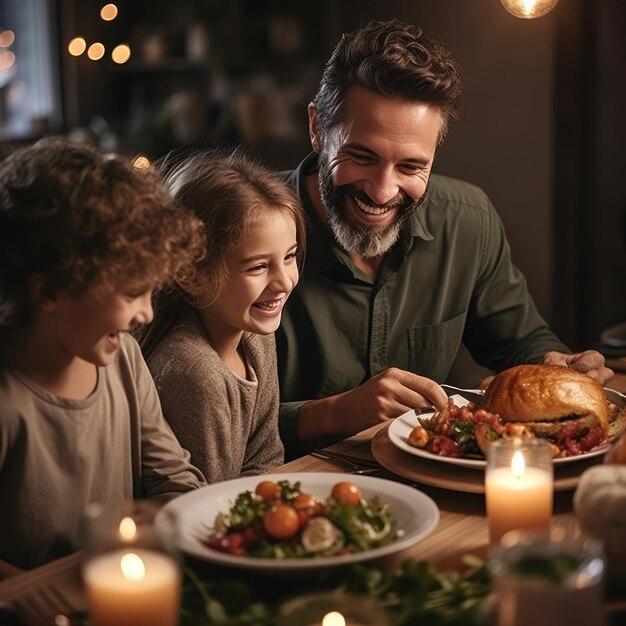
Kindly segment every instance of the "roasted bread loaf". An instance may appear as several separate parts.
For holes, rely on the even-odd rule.
[[[608,432],[609,426],[608,403],[602,387],[599,383],[584,374],[564,366],[539,364],[537,365],[521,365],[505,370],[494,377],[485,392],[484,409],[497,414],[506,422],[521,422],[530,427],[537,436],[550,436],[552,431],[566,418],[576,420],[582,425],[589,427],[600,426],[605,436]]]

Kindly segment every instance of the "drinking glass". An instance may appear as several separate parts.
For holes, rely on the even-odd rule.
[[[570,626],[605,626],[604,595],[605,562],[601,544],[596,540],[579,537],[552,537],[527,533],[512,532],[505,536],[489,562],[489,567],[492,574],[496,613],[494,623],[498,626],[553,626],[558,623]]]

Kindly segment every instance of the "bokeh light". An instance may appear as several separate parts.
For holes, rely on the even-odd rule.
[[[111,54],[112,59],[115,63],[122,64],[128,61],[131,55],[131,51],[130,47],[126,44],[120,44],[114,48]]]
[[[118,10],[116,5],[112,3],[103,6],[100,12],[100,15],[103,20],[108,21],[114,20],[118,14]]]
[[[94,61],[100,60],[104,56],[105,52],[105,48],[103,44],[98,42],[95,42],[89,46],[87,53],[88,57]]]
[[[70,55],[74,56],[78,56],[82,55],[85,51],[87,46],[84,37],[75,37],[69,42],[68,47],[68,51]]]
[[[13,43],[15,39],[15,35],[13,31],[9,30],[5,30],[0,33],[0,47],[7,48],[5,47],[10,47]]]
[[[0,71],[5,71],[10,69],[14,65],[15,61],[15,55],[12,51],[6,50],[0,50]]]
[[[132,162],[133,167],[139,170],[143,170],[149,168],[151,164],[148,158],[143,155],[138,155]]]

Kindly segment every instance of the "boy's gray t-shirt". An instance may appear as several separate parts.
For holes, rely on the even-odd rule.
[[[164,501],[205,484],[201,473],[189,463],[189,453],[182,449],[163,418],[157,393],[138,346],[132,337],[124,335],[122,346],[111,365],[98,368],[98,381],[94,392],[83,401],[57,397],[16,372],[8,370],[0,372],[0,558],[22,568],[32,568],[81,548],[81,519],[87,505],[92,502],[112,502],[135,497],[156,497]]]

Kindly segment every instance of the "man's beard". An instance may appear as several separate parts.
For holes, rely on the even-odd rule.
[[[355,254],[365,258],[373,258],[383,256],[395,245],[414,211],[421,205],[425,198],[425,194],[416,202],[403,201],[393,222],[383,229],[376,228],[375,226],[362,223],[353,223],[346,218],[344,209],[348,195],[353,195],[344,187],[335,187],[332,180],[332,175],[326,158],[320,155],[318,161],[318,171],[319,185],[322,202],[326,210],[331,230],[339,246],[349,254]]]

